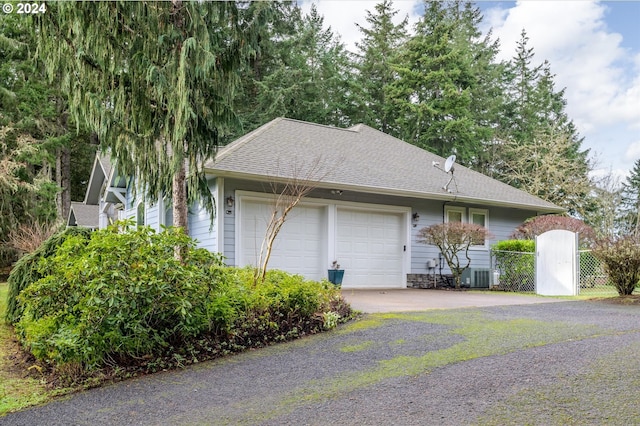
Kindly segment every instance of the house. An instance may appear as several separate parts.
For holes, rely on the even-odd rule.
[[[80,226],[92,228],[104,228],[111,222],[122,217],[122,212],[126,204],[127,186],[127,179],[118,175],[108,155],[98,153],[95,158],[85,197],[82,203],[72,202],[67,222],[67,226]]]
[[[190,209],[189,230],[200,246],[224,254],[227,264],[240,266],[255,264],[273,206],[274,190],[294,181],[311,181],[314,188],[291,213],[277,238],[269,267],[302,274],[311,279],[325,278],[332,262],[336,259],[345,271],[343,288],[380,288],[405,287],[439,267],[437,247],[416,243],[418,229],[432,224],[450,221],[463,221],[483,225],[490,230],[493,238],[471,249],[472,268],[489,268],[489,248],[493,242],[507,238],[520,223],[534,215],[564,212],[562,208],[457,164],[452,175],[444,170],[445,159],[364,125],[343,129],[283,118],[277,118],[219,150],[215,159],[205,166],[217,207],[213,227],[207,212],[195,205]],[[170,204],[160,198],[150,203],[132,199],[128,190],[123,212],[123,217],[136,217],[138,222],[157,228],[172,223]]]

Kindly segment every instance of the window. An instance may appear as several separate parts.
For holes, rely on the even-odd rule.
[[[452,222],[465,222],[466,216],[465,218],[465,213],[466,209],[462,207],[449,206],[445,206],[445,223]]]
[[[136,215],[136,224],[139,226],[144,226],[145,224],[145,204],[144,202],[140,202],[137,206]]]
[[[469,223],[475,224],[484,227],[488,229],[489,228],[488,219],[488,210],[484,209],[473,209],[469,208]],[[488,242],[485,240],[479,242],[472,247],[479,248],[488,248]]]
[[[170,204],[166,209],[164,215],[164,225],[168,227],[173,225],[173,208]]]

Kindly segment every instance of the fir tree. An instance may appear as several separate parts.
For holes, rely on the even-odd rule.
[[[2,172],[0,179],[0,241],[6,241],[8,232],[21,226],[46,226],[58,219],[66,220],[69,211],[71,199],[82,200],[86,186],[80,179],[86,180],[93,155],[86,132],[76,132],[76,126],[69,122],[67,105],[59,91],[47,84],[42,64],[34,58],[36,43],[31,18],[10,14],[0,19],[0,57],[4,58],[0,65],[0,160]]]
[[[68,96],[70,108],[77,122],[86,122],[117,161],[120,173],[136,176],[141,190],[152,200],[161,195],[173,198],[174,225],[187,229],[187,205],[198,200],[214,216],[213,200],[204,173],[204,163],[215,155],[218,136],[224,134],[233,123],[235,118],[231,103],[234,90],[238,84],[236,70],[254,52],[256,28],[265,24],[271,5],[267,2],[240,3],[230,2],[174,2],[65,2],[48,4],[47,13],[36,17],[40,54],[45,60],[49,76],[61,75],[60,86]]]
[[[630,174],[622,184],[620,216],[620,227],[622,232],[627,233],[633,233],[640,236],[640,158],[635,162]]]
[[[535,56],[533,48],[528,47],[529,40],[524,29],[516,48],[516,54],[505,70],[506,83],[505,92],[507,99],[499,119],[498,141],[494,147],[498,152],[495,158],[495,177],[518,188],[527,190],[542,198],[567,208],[569,213],[582,217],[587,217],[596,205],[592,196],[592,184],[588,176],[591,167],[588,158],[589,150],[583,150],[581,146],[583,140],[565,111],[566,104],[564,89],[556,91],[551,67],[548,61],[536,66],[532,65]],[[538,156],[530,161],[537,164],[538,170],[548,172],[541,175],[531,172],[527,162],[523,162],[523,153],[532,153]]]
[[[416,26],[416,34],[405,44],[396,67],[398,78],[389,85],[388,95],[397,111],[397,125],[401,132],[400,137],[404,140],[444,156],[456,153],[461,162],[471,166],[478,163],[478,154],[483,148],[483,144],[491,139],[491,120],[489,112],[494,109],[489,95],[495,98],[491,80],[498,75],[490,69],[498,47],[487,38],[478,40],[478,28],[481,18],[479,11],[468,3],[454,2],[426,2],[424,15]]]
[[[398,119],[388,97],[388,86],[395,80],[396,76],[393,65],[396,60],[398,50],[406,40],[408,16],[397,25],[392,22],[398,11],[393,9],[393,4],[391,0],[384,0],[375,6],[375,14],[367,10],[366,19],[368,28],[356,24],[363,36],[360,42],[356,44],[358,51],[355,67],[357,71],[355,96],[359,105],[354,121],[361,122],[388,134],[399,135],[400,131],[394,126]]]

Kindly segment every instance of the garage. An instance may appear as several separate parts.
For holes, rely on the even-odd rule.
[[[327,255],[326,234],[326,206],[318,205],[298,205],[288,216],[286,221],[277,237],[269,263],[269,269],[279,269],[301,274],[310,279],[319,280],[326,277],[326,261]],[[260,254],[260,249],[273,207],[269,200],[249,198],[242,198],[240,202],[240,236],[238,253],[240,265],[256,265]]]
[[[345,272],[343,288],[377,288],[404,287],[403,272],[404,253],[406,249],[405,234],[404,214],[400,212],[385,212],[344,207],[338,207],[337,211],[336,238],[336,258]]]

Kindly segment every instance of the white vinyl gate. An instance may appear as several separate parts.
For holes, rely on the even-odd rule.
[[[536,237],[536,252],[535,269],[536,293],[541,295],[554,296],[573,296],[579,293],[578,267],[579,268],[577,253],[578,245],[578,237],[576,233],[564,230],[553,230]]]

